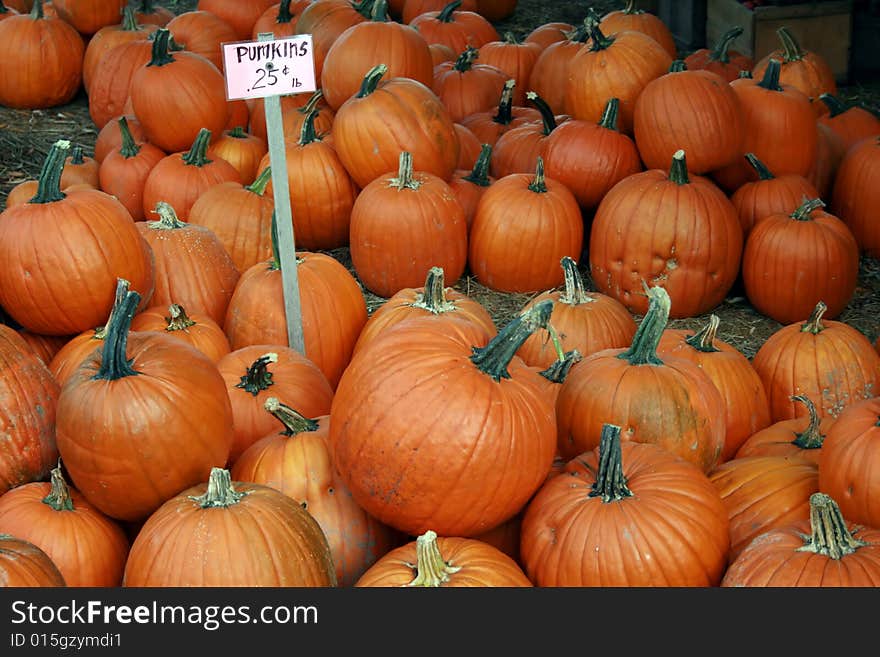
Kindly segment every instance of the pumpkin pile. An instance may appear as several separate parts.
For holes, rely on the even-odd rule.
[[[736,52],[737,25],[710,48],[683,54],[663,21],[629,3],[603,16],[590,8],[580,24],[545,23],[522,35],[495,27],[516,11],[516,0],[201,0],[194,10],[173,12],[151,0],[32,0],[14,4],[0,2],[0,60],[9,78],[0,87],[0,105],[23,109],[52,108],[85,93],[97,136],[92,152],[62,137],[53,144],[37,177],[13,188],[0,217],[0,306],[8,320],[0,334],[0,586],[301,586],[330,587],[425,586],[880,586],[880,342],[839,319],[857,290],[860,257],[880,258],[880,117],[841,100],[829,65],[782,26],[779,50],[757,63]],[[227,100],[220,45],[265,35],[312,35],[317,91],[281,96],[283,162],[270,159],[264,100]],[[743,294],[756,311],[781,325],[751,358],[738,349],[714,310],[731,294]],[[290,190],[300,315],[289,315],[274,185],[283,179]],[[489,309],[455,285],[468,276],[497,293],[530,296],[511,321],[497,326]],[[697,331],[670,327],[678,318],[706,318]],[[294,320],[303,335],[302,351],[288,341]],[[350,255],[350,268],[332,254],[340,248]],[[368,312],[366,291],[383,300]]]

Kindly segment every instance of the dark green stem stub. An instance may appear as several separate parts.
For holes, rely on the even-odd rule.
[[[116,380],[126,377],[140,374],[133,367],[133,359],[126,358],[127,343],[131,322],[141,298],[140,294],[133,290],[129,290],[117,308],[111,313],[108,323],[105,328],[106,332],[102,349],[102,355],[100,369],[92,378],[98,380]]]
[[[590,497],[599,497],[603,503],[615,502],[634,495],[627,485],[627,479],[623,472],[620,434],[621,428],[616,425],[605,423],[602,428],[599,447],[599,461],[596,475],[596,479],[591,488]]]
[[[756,172],[760,180],[771,180],[775,178],[773,174],[761,160],[753,153],[750,152],[745,154],[745,158]]]
[[[43,164],[38,180],[37,193],[30,199],[30,203],[39,204],[55,202],[62,200],[67,197],[61,190],[60,182],[69,149],[71,144],[68,140],[58,140],[52,146]]]
[[[269,365],[277,362],[278,358],[277,353],[271,352],[261,356],[252,363],[244,376],[240,377],[240,381],[236,386],[255,396],[274,385],[272,372],[267,369]]]
[[[207,153],[212,134],[210,130],[206,128],[201,128],[198,133],[190,150],[182,156],[183,161],[188,165],[200,167],[210,163],[212,160],[208,158]]]
[[[717,315],[711,313],[708,323],[697,332],[685,339],[686,343],[698,351],[705,353],[711,353],[721,351],[714,344],[720,320]]]
[[[60,465],[51,470],[51,488],[49,494],[41,501],[56,511],[74,511],[74,506],[69,487],[64,479]]]
[[[807,199],[792,213],[791,217],[798,221],[808,221],[812,220],[811,214],[816,210],[825,207],[825,203],[819,198]]]
[[[155,33],[152,46],[151,54],[151,58],[147,65],[160,67],[171,63],[176,60],[171,54],[169,47],[170,41],[172,36],[170,30],[164,27],[160,27]]]
[[[463,177],[464,180],[481,187],[486,187],[490,186],[492,182],[489,176],[490,162],[493,148],[491,144],[486,143],[481,145],[481,150],[472,170],[469,174]]]
[[[686,185],[690,183],[686,160],[685,152],[683,150],[679,150],[674,153],[669,174],[669,180],[678,185]]]
[[[822,447],[825,437],[820,431],[820,425],[821,421],[814,403],[806,395],[796,395],[791,397],[792,401],[797,401],[806,405],[809,415],[809,420],[807,428],[802,433],[796,433],[792,444],[802,449],[817,449]]]
[[[783,90],[779,82],[781,71],[781,63],[776,59],[770,59],[764,74],[761,80],[757,85],[768,90],[781,92]]]
[[[536,165],[535,176],[528,187],[529,190],[536,193],[546,193],[548,190],[546,184],[543,158],[538,155]]]
[[[524,341],[539,328],[547,328],[553,307],[553,301],[548,299],[535,304],[512,320],[484,347],[473,347],[473,353],[470,359],[480,370],[497,381],[503,378],[511,378],[507,368],[511,360]]]
[[[668,292],[663,287],[656,286],[645,289],[648,299],[648,309],[634,335],[631,346],[616,357],[627,361],[632,365],[663,365],[662,361],[657,354],[657,347],[661,337],[667,325],[671,302]]]
[[[565,353],[563,358],[555,360],[549,367],[539,373],[539,374],[552,383],[563,384],[574,364],[582,360],[583,356],[576,348]]]
[[[381,79],[388,70],[387,65],[383,64],[378,64],[369,70],[365,75],[356,98],[363,98],[373,93],[376,89]]]

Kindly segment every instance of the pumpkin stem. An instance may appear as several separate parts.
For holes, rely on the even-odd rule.
[[[150,60],[146,66],[163,66],[175,61],[175,59],[171,54],[169,48],[169,42],[171,38],[171,34],[170,30],[164,27],[160,27],[155,33],[153,41]]]
[[[240,139],[244,139],[248,136],[245,131],[243,126],[238,125],[226,131],[227,135],[233,138]]]
[[[58,140],[52,146],[43,164],[38,180],[37,193],[30,199],[29,203],[49,203],[62,200],[67,196],[61,191],[60,182],[70,144],[70,140]]]
[[[402,151],[399,157],[399,167],[397,177],[389,180],[389,187],[394,187],[399,191],[405,189],[417,190],[421,186],[421,182],[413,178],[413,154],[407,151]]]
[[[307,114],[301,128],[298,144],[300,146],[305,146],[314,142],[320,141],[314,127],[314,122],[320,111],[316,108]]]
[[[720,350],[714,344],[720,320],[717,315],[711,313],[708,323],[697,332],[685,339],[686,343],[698,351],[706,353],[719,352]]]
[[[108,380],[112,381],[140,374],[132,368],[133,360],[126,357],[127,343],[131,322],[141,298],[140,294],[132,290],[128,290],[118,307],[110,314],[103,343],[101,364],[99,370],[92,378],[96,380]]]
[[[627,0],[623,9],[622,13],[629,15],[635,14],[642,13],[642,10],[637,10],[635,7],[635,0]]]
[[[570,256],[565,256],[560,260],[564,275],[564,292],[559,298],[559,302],[573,305],[577,305],[594,302],[594,299],[588,295],[576,263]]]
[[[826,92],[819,95],[819,99],[829,108],[829,117],[833,118],[846,112],[849,108],[838,98],[832,94]]]
[[[583,358],[581,353],[576,349],[565,353],[562,359],[557,359],[546,369],[538,373],[550,382],[563,384],[572,366],[578,362]]]
[[[783,47],[783,58],[786,63],[799,61],[803,59],[806,53],[801,48],[799,44],[787,27],[783,26],[777,29],[777,34]]]
[[[167,324],[165,330],[169,332],[180,330],[185,330],[197,323],[188,317],[183,307],[175,303],[169,304],[169,316],[165,317]]]
[[[171,230],[184,228],[188,225],[179,219],[173,207],[168,203],[164,201],[158,201],[154,211],[161,218],[157,221],[147,222],[148,228],[159,230]]]
[[[510,79],[505,82],[501,95],[497,113],[493,118],[493,122],[503,125],[509,125],[512,121],[513,90],[515,86],[515,79]]]
[[[318,107],[319,102],[323,99],[323,91],[319,88],[312,94],[306,104],[296,109],[300,113],[306,115],[306,116]]]
[[[657,348],[661,336],[667,324],[671,301],[667,291],[662,287],[658,286],[650,287],[645,286],[645,290],[648,297],[648,309],[634,335],[631,346],[616,357],[627,361],[632,365],[663,365],[662,361],[657,354]]]
[[[685,185],[690,183],[685,154],[684,150],[680,149],[674,153],[669,174],[669,180],[679,185]]]
[[[436,17],[436,20],[443,23],[449,23],[454,22],[453,12],[461,6],[463,0],[453,0],[442,9]]]
[[[133,5],[126,5],[123,10],[123,16],[121,26],[122,31],[138,31],[141,27],[137,19],[136,10]]]
[[[411,587],[438,587],[449,580],[451,575],[459,571],[462,567],[454,566],[444,560],[437,544],[437,534],[431,529],[416,538],[416,546],[417,560],[416,564],[406,564],[416,572],[415,578],[404,586]],[[460,0],[456,0],[456,4],[460,4]]]
[[[379,82],[387,71],[387,65],[383,64],[378,64],[370,69],[365,75],[356,98],[362,98],[369,95],[375,91]]]
[[[741,79],[751,79],[753,78],[753,74],[751,70],[746,69],[744,70],[740,70],[738,74],[738,78]]]
[[[360,2],[356,1],[352,3],[353,8],[362,16],[367,19],[369,19],[371,15],[372,11],[372,7],[374,3],[374,0],[360,0]]]
[[[120,154],[127,159],[134,157],[140,152],[141,146],[136,143],[128,125],[127,119],[124,115],[118,119],[118,123],[121,135],[121,139]]]
[[[581,23],[577,25],[571,30],[565,33],[566,40],[573,42],[586,43],[590,35],[586,28],[587,21],[585,18]]]
[[[801,205],[789,216],[798,221],[810,221],[812,212],[820,208],[825,207],[825,203],[820,198],[810,199],[805,198]]]
[[[677,59],[673,61],[668,70],[669,73],[673,73],[684,72],[688,70],[686,62],[682,59]]]
[[[600,20],[592,6],[585,21],[585,27],[591,39],[590,50],[596,52],[609,48],[615,41],[614,35],[609,37],[603,34],[600,28]]]
[[[497,381],[503,378],[511,378],[506,368],[524,341],[539,328],[547,328],[553,305],[552,300],[546,299],[532,306],[511,321],[484,347],[473,347],[473,353],[470,359],[481,371]]]
[[[237,504],[249,492],[239,492],[234,489],[229,470],[213,467],[210,474],[205,494],[201,496],[188,496],[194,501],[202,508],[225,508]]]
[[[262,170],[251,184],[246,186],[245,189],[260,196],[264,194],[269,182],[271,181],[271,165],[268,165]]]
[[[771,180],[775,178],[771,171],[767,167],[755,154],[750,152],[745,155],[745,158],[758,174],[760,180]]]
[[[267,390],[270,386],[274,385],[272,372],[268,370],[269,364],[278,362],[278,357],[277,353],[271,352],[263,355],[256,359],[247,370],[245,375],[240,377],[240,381],[235,387],[240,388],[256,396],[262,391]]]
[[[388,22],[388,11],[387,0],[376,0],[373,6],[369,17],[372,22]]]
[[[809,415],[809,422],[807,427],[803,432],[794,434],[797,436],[791,443],[802,449],[817,449],[823,446],[825,436],[821,434],[819,429],[821,420],[814,404],[806,395],[793,395],[790,400],[800,402],[806,405]]]
[[[43,0],[34,0],[31,10],[30,14],[30,18],[36,20],[44,18]]]
[[[520,43],[516,36],[513,32],[508,30],[504,32],[502,41],[507,44],[519,45]]]
[[[185,164],[200,167],[213,162],[206,156],[212,133],[208,128],[201,128],[198,133],[190,150],[181,156]]]
[[[734,40],[741,36],[744,30],[741,26],[736,26],[726,32],[721,36],[716,45],[709,55],[709,59],[713,61],[718,61],[725,64],[730,62],[729,50]]]
[[[455,71],[464,72],[471,70],[474,62],[479,56],[479,51],[475,48],[469,45],[458,56],[455,61],[453,67]]]
[[[627,485],[627,479],[623,472],[620,434],[621,428],[616,425],[604,423],[600,437],[599,452],[599,463],[595,481],[592,485],[589,497],[600,497],[603,503],[618,501],[634,495]]]
[[[456,306],[447,299],[445,283],[445,273],[442,267],[434,266],[429,271],[427,275],[424,287],[424,291],[416,296],[416,300],[410,306],[423,309],[433,314],[440,314],[454,310]]]
[[[869,544],[856,538],[849,529],[836,501],[825,493],[817,492],[810,495],[810,513],[811,535],[804,536],[805,544],[795,550],[799,552],[810,552],[825,556],[831,559],[838,560]]]
[[[115,293],[114,302],[105,325],[95,329],[93,339],[102,340],[106,339],[107,327],[111,322],[114,313],[117,312],[125,298],[126,293],[129,291],[130,282],[122,278],[118,278]]]
[[[85,163],[83,155],[83,149],[81,145],[78,144],[72,147],[69,164],[74,165],[81,165]]]
[[[779,81],[781,70],[781,63],[776,59],[770,59],[761,81],[756,85],[771,91],[782,91]]]
[[[481,145],[480,153],[471,172],[462,179],[474,184],[483,187],[487,187],[491,185],[491,181],[488,174],[492,150],[492,145],[487,143]]]
[[[599,126],[610,130],[617,131],[618,129],[619,105],[619,98],[612,98],[607,101],[603,114],[598,124]]]
[[[74,506],[73,501],[70,494],[70,490],[63,476],[60,464],[51,470],[51,488],[49,494],[41,501],[56,511],[74,511]]]
[[[538,156],[536,166],[535,177],[529,185],[528,189],[536,193],[547,193],[547,188],[545,180],[543,157]]]
[[[282,434],[290,437],[305,432],[314,432],[319,428],[319,424],[316,420],[307,418],[303,416],[291,407],[282,403],[275,397],[268,397],[264,404],[264,408],[279,420],[284,427]]]
[[[275,22],[278,24],[282,24],[289,23],[293,20],[293,16],[290,10],[290,6],[291,0],[281,0],[279,4],[279,9]]]
[[[526,99],[532,102],[540,112],[542,120],[542,132],[544,136],[548,136],[557,126],[554,113],[546,101],[539,96],[536,92],[528,91],[525,95]]]
[[[809,318],[801,327],[801,332],[809,332],[814,334],[814,335],[819,333],[825,328],[821,321],[822,317],[827,310],[827,305],[821,300],[817,302],[817,303]]]

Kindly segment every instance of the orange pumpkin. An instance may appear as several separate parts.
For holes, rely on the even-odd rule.
[[[162,331],[191,345],[203,353],[216,363],[231,350],[228,340],[220,325],[206,314],[199,312],[188,313],[180,304],[174,303],[167,306],[152,306],[138,313],[132,320],[132,331]]]
[[[674,60],[677,56],[677,47],[670,27],[660,18],[655,14],[635,7],[635,0],[627,0],[623,9],[610,11],[603,16],[599,24],[604,33],[611,34],[627,30],[633,30],[645,33],[652,38],[664,48]]]
[[[805,395],[794,395],[792,399],[806,406],[809,415],[775,422],[751,435],[741,445],[735,454],[736,458],[752,456],[800,456],[818,465],[822,447],[829,430],[836,420],[832,417],[820,418],[812,401]]]
[[[754,65],[752,58],[730,48],[732,44],[745,30],[740,26],[735,26],[720,36],[713,48],[699,48],[685,57],[685,63],[689,70],[705,70],[716,73],[729,83],[739,78],[742,72],[751,72]]]
[[[91,79],[103,55],[114,47],[128,42],[143,39],[157,30],[159,26],[151,23],[140,23],[137,19],[134,5],[125,5],[121,21],[110,24],[100,28],[89,40],[86,46],[83,61],[83,86],[88,94]]]
[[[38,547],[27,541],[4,534],[0,534],[0,588],[7,587],[65,587],[66,584],[62,575],[50,557]]]

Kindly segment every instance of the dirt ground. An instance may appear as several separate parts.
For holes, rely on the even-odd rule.
[[[5,207],[6,195],[14,185],[37,175],[43,160],[53,142],[63,138],[82,145],[86,154],[91,154],[97,131],[89,116],[86,95],[81,92],[71,103],[50,109],[27,111],[0,107],[0,207]],[[751,358],[764,341],[782,326],[755,311],[743,296],[731,296],[713,311],[720,319],[719,338],[733,345]],[[623,2],[605,2],[538,0],[519,0],[514,15],[496,25],[500,33],[509,30],[522,37],[540,24],[552,21],[579,23],[591,5],[600,14],[622,6]],[[863,257],[860,268],[859,286],[848,307],[838,319],[852,325],[873,341],[880,333],[880,261]],[[512,319],[529,299],[529,295],[503,294],[487,289],[467,273],[454,287],[485,304],[499,327]],[[871,84],[840,88],[840,96],[846,100],[857,101],[880,115],[880,81]],[[196,8],[198,0],[166,0],[159,3],[178,13]],[[705,316],[670,321],[670,327],[694,328],[703,326],[709,318]],[[330,253],[353,271],[347,249],[338,249]],[[385,300],[367,292],[365,296],[370,312]],[[587,286],[593,288],[587,275]]]

